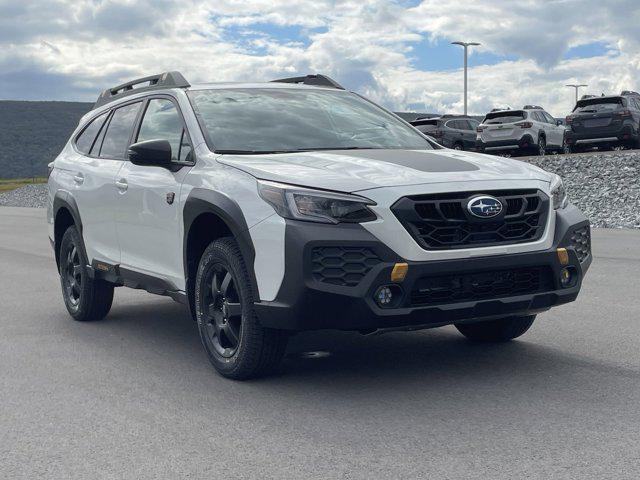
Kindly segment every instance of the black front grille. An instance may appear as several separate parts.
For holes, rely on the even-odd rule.
[[[421,278],[417,281],[411,294],[411,306],[446,304],[476,301],[530,294],[553,290],[553,274],[549,267],[521,267],[523,268],[500,270],[478,273],[465,273]]]
[[[589,255],[591,250],[590,247],[590,226],[586,226],[581,228],[574,230],[571,235],[570,240],[571,245],[575,250],[579,260],[582,263]]]
[[[322,246],[324,247],[314,247],[312,251],[312,275],[315,280],[319,282],[343,286],[356,286],[375,265],[379,264],[382,260],[370,248],[364,247]]]
[[[530,242],[540,239],[544,233],[549,207],[549,197],[539,190],[504,190],[500,191],[447,193],[405,197],[392,205],[392,211],[422,248],[429,250],[455,249]],[[470,199],[481,195],[490,195],[500,200],[503,206],[503,212],[495,218],[482,219],[474,217],[467,211],[467,205]]]

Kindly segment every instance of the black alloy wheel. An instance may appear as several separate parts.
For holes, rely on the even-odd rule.
[[[63,264],[61,268],[65,293],[71,308],[78,310],[81,300],[84,271],[82,265],[78,246],[72,242],[67,254],[63,260]]]
[[[203,297],[205,308],[203,312],[206,340],[212,348],[222,357],[229,358],[235,354],[238,348],[242,333],[242,303],[236,285],[236,281],[230,271],[222,263],[215,263],[209,271],[205,280],[205,289]]]

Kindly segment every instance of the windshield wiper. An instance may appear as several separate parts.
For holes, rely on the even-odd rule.
[[[215,150],[214,153],[223,154],[251,155],[268,154],[290,153],[294,153],[298,150],[251,150],[229,149],[221,149],[219,150]]]
[[[348,150],[371,149],[381,148],[379,147],[364,147],[351,146],[347,147],[318,147],[304,148],[285,150],[252,150],[230,149],[225,149],[215,150],[214,153],[223,154],[252,155],[267,154],[279,154],[303,152],[334,150]]]
[[[382,147],[366,147],[350,146],[347,147],[322,147],[304,148],[296,149],[295,152],[316,151],[320,151],[341,150],[359,150],[374,149],[378,149]]]

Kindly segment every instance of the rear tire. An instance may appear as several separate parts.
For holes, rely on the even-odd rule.
[[[536,317],[534,314],[529,316],[512,317],[466,324],[455,324],[456,327],[467,339],[478,342],[505,342],[523,335],[532,325]]]
[[[463,150],[463,148],[462,144],[458,143],[456,143],[453,145],[453,149],[456,150]]]
[[[59,262],[59,271],[62,291],[65,305],[70,315],[77,321],[93,321],[103,319],[108,313],[112,305],[114,290],[114,286],[100,279],[90,278],[88,264],[82,237],[75,226],[70,226],[65,232],[60,243]]]
[[[213,241],[207,248],[201,257],[195,281],[195,308],[198,327],[202,343],[210,362],[221,375],[232,379],[241,380],[258,377],[272,372],[279,364],[284,355],[288,339],[286,332],[262,327],[255,312],[252,284],[240,250],[235,240],[227,237]]]
[[[537,144],[537,148],[536,155],[541,156],[545,156],[546,154],[546,141],[544,137],[539,137]]]

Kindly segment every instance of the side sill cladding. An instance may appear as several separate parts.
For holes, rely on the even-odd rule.
[[[193,294],[190,281],[194,275],[193,268],[197,269],[197,265],[190,266],[188,260],[189,233],[195,220],[202,214],[212,214],[220,218],[228,230],[235,238],[238,243],[251,279],[254,298],[259,299],[254,269],[255,251],[244,215],[237,202],[224,194],[212,190],[200,188],[193,188],[189,194],[184,204],[183,216],[184,226],[183,251],[183,262],[185,273],[186,289],[190,298]]]

